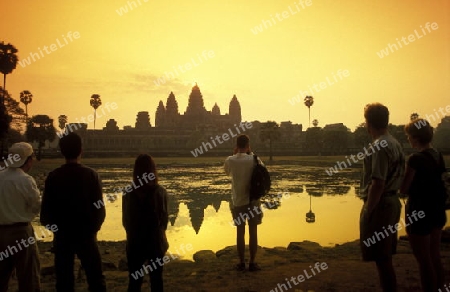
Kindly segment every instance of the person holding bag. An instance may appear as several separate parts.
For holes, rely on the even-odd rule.
[[[155,162],[152,157],[146,154],[142,154],[137,157],[134,167],[132,188],[128,186],[122,202],[122,217],[123,225],[126,231],[127,240],[126,249],[128,263],[129,277],[128,292],[140,291],[143,279],[143,271],[150,274],[151,288],[152,292],[163,291],[163,262],[161,261],[168,248],[168,244],[165,232],[167,228],[168,222],[167,200],[168,196],[165,188],[159,185]],[[147,260],[148,264],[144,265]]]
[[[246,135],[239,135],[236,140],[236,147],[234,151],[234,155],[227,157],[224,164],[224,170],[227,175],[231,176],[231,185],[232,199],[230,203],[230,208],[234,224],[236,227],[236,241],[237,251],[239,259],[239,263],[235,265],[234,269],[238,271],[246,271],[245,256],[245,226],[247,221],[249,228],[249,246],[250,258],[248,270],[254,272],[261,270],[260,266],[255,262],[258,246],[258,227],[262,222],[263,214],[260,200],[251,200],[250,193],[252,175],[255,165],[254,159],[257,159],[258,163],[263,164],[259,158],[255,158],[250,147],[250,138]]]
[[[405,217],[409,217],[414,213],[423,212],[424,216],[420,219],[407,225],[406,229],[412,250],[419,265],[421,281],[423,291],[436,291],[444,286],[444,272],[440,252],[440,246],[442,229],[445,225],[446,221],[445,205],[446,197],[446,193],[444,184],[442,180],[442,175],[446,169],[442,154],[432,148],[431,143],[433,136],[433,129],[427,121],[422,119],[416,119],[405,126],[405,131],[412,147],[419,151],[412,154],[408,159],[405,177],[400,190],[402,194],[407,194],[408,198],[405,209]]]

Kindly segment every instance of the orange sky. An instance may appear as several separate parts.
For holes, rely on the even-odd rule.
[[[185,111],[191,87],[197,82],[203,94],[205,105],[209,111],[217,101],[222,114],[228,112],[229,101],[235,93],[241,103],[243,120],[272,120],[308,124],[308,112],[302,101],[306,94],[313,95],[315,102],[311,110],[311,118],[319,119],[319,127],[331,123],[342,122],[353,130],[363,119],[362,111],[366,103],[377,101],[387,104],[391,112],[391,123],[400,124],[408,121],[410,113],[417,112],[423,116],[450,104],[450,2],[446,0],[428,1],[324,1],[310,0],[284,1],[209,1],[203,0],[181,1],[118,0],[106,1],[65,1],[50,0],[29,2],[11,1],[2,4],[0,23],[0,41],[11,42],[19,51],[18,56],[21,63],[7,78],[6,89],[18,100],[21,90],[30,90],[35,97],[29,107],[29,114],[47,114],[56,120],[60,114],[68,115],[69,123],[93,113],[88,101],[93,93],[100,94],[103,104],[116,102],[118,107],[97,120],[97,128],[103,127],[109,118],[117,119],[119,126],[134,125],[137,111],[149,111],[152,125],[159,99],[165,102],[171,90],[176,96],[181,114]],[[389,43],[398,45],[381,59],[380,51],[386,49]],[[163,84],[157,85],[156,79],[166,74],[170,78]],[[30,57],[30,65],[25,65],[24,60]],[[298,95],[302,103],[292,101]],[[119,9],[128,6],[129,12]],[[33,62],[30,54],[35,53]]]

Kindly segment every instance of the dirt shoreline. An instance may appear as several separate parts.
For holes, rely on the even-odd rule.
[[[359,247],[359,240],[350,242],[332,247],[322,247],[316,243],[307,241],[290,243],[287,247],[259,248],[257,258],[262,270],[257,272],[236,272],[233,268],[237,258],[235,246],[229,246],[215,253],[211,251],[200,251],[194,254],[194,261],[175,259],[164,265],[164,275],[165,291],[228,291],[232,292],[281,291],[356,291],[380,291],[375,264],[362,262]],[[128,274],[126,270],[125,241],[115,242],[100,241],[99,244],[108,287],[108,291],[126,292],[128,280]],[[397,255],[394,256],[394,265],[397,275],[399,291],[420,291],[420,284],[418,266],[412,254],[408,240],[399,240]],[[39,242],[43,292],[54,291],[54,280],[53,255],[50,251],[52,243],[46,242]],[[86,280],[77,260],[75,265],[76,291],[87,291]],[[450,280],[450,242],[442,243],[442,256],[448,282]],[[145,276],[142,291],[148,291],[148,276]],[[17,283],[14,279],[9,287],[17,290]],[[302,274],[305,281],[299,282]],[[326,269],[317,269],[326,265]]]

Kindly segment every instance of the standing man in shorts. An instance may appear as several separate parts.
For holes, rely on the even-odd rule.
[[[245,226],[247,220],[249,227],[249,246],[250,254],[249,271],[257,271],[261,269],[255,261],[258,243],[257,236],[257,226],[261,224],[263,215],[260,200],[250,201],[250,194],[249,194],[251,178],[254,166],[254,159],[250,149],[249,137],[246,135],[239,135],[237,138],[237,145],[234,151],[234,155],[226,158],[224,166],[226,174],[231,176],[232,182],[232,199],[230,205],[234,224],[237,228],[237,250],[240,262],[235,266],[236,270],[241,271],[245,271]]]
[[[367,129],[373,141],[366,152],[363,164],[363,176],[361,186],[364,202],[360,218],[360,241],[363,259],[365,261],[375,261],[383,291],[396,292],[396,276],[392,262],[392,255],[396,253],[397,239],[397,229],[393,228],[399,221],[401,208],[398,192],[402,182],[405,170],[405,160],[401,145],[387,130],[389,119],[389,112],[387,107],[379,103],[375,103],[365,106],[364,115]]]

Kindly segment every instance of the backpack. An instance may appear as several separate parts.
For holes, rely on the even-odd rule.
[[[256,155],[254,155],[255,166],[254,166],[251,178],[250,187],[250,201],[257,200],[261,198],[262,196],[267,195],[270,189],[271,183],[270,175],[266,167],[260,163]]]

